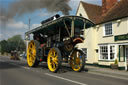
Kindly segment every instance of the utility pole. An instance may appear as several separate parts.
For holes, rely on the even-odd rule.
[[[27,52],[28,44],[30,40],[30,35],[29,34],[25,36],[27,37],[26,44],[26,54]],[[29,17],[28,22],[28,31],[30,31],[30,27],[31,19]]]
[[[30,31],[30,26],[31,20],[30,17],[28,21],[29,21],[29,29]]]

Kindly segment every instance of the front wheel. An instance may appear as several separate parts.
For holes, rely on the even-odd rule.
[[[48,67],[50,71],[56,73],[59,69],[61,65],[61,53],[59,49],[57,48],[51,48],[48,54],[47,61]]]
[[[82,71],[84,68],[85,62],[85,58],[84,54],[81,50],[75,49],[72,53],[70,57],[70,62],[69,60],[71,68],[75,71],[78,72]]]
[[[39,64],[39,60],[38,62],[37,58],[39,55],[39,46],[40,46],[39,42],[35,40],[31,40],[28,45],[27,52],[27,60],[28,66],[33,67],[37,67]]]

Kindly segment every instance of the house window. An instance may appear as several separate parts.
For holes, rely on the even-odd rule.
[[[104,25],[104,36],[107,36],[112,35],[112,23],[108,23]]]
[[[100,51],[100,60],[111,60],[115,59],[115,46],[111,45],[103,45],[99,47]]]
[[[108,59],[108,46],[100,46],[100,59]]]

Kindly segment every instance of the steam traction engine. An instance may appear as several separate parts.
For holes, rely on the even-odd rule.
[[[47,62],[48,67],[51,72],[56,72],[58,71],[60,67],[62,62],[66,62],[70,64],[71,68],[75,71],[79,72],[80,71],[84,68],[85,62],[85,57],[83,51],[77,48],[76,46],[78,43],[82,43],[84,40],[85,39],[81,36],[83,33],[82,29],[85,29],[90,27],[95,24],[90,21],[82,17],[78,16],[65,16],[61,17],[58,15],[56,15],[46,20],[41,22],[42,24],[41,26],[31,30],[25,33],[27,37],[28,36],[31,34],[33,34],[33,40],[29,41],[27,48],[27,60],[28,66],[33,67],[34,67],[38,66],[40,62],[45,61]]]

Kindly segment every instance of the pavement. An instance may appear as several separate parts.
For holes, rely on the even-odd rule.
[[[93,66],[86,65],[85,68],[85,70],[86,68],[88,72],[97,74],[102,75],[113,77],[116,77],[117,79],[117,77],[121,79],[125,79],[128,80],[128,71],[122,70],[113,69],[109,68],[105,68]]]
[[[54,73],[50,72],[49,71],[47,67],[47,63],[42,63],[36,68],[31,68],[27,66],[27,63],[25,59],[17,60],[19,61],[14,60],[10,60],[9,57],[2,56],[2,58],[0,55],[0,85],[127,85],[128,83],[128,72],[124,71],[117,70],[113,70],[108,68],[101,68],[93,66],[90,66],[86,65],[84,70],[81,72],[76,72],[72,71],[72,70],[67,64],[63,64],[61,68],[58,73]]]

